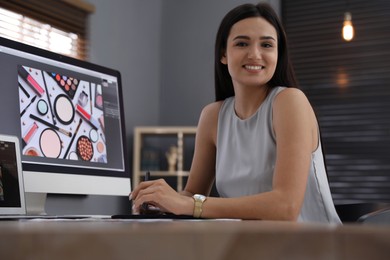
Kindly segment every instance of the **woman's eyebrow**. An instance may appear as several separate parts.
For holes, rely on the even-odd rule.
[[[243,35],[239,35],[235,37],[234,36],[233,40],[244,39],[246,40],[250,40],[250,37],[248,36]]]
[[[239,35],[235,37],[234,36],[233,40],[243,39],[245,40],[249,40],[252,39],[248,36],[244,35]],[[270,36],[262,36],[258,38],[261,40],[271,40],[276,41],[276,39],[274,37]]]
[[[271,40],[276,41],[276,39],[274,37],[270,36],[263,36],[259,38],[262,40]]]

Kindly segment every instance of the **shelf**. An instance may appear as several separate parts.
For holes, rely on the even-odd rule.
[[[185,138],[190,137],[195,138],[196,131],[196,127],[181,127],[176,126],[172,127],[136,127],[134,131],[133,172],[133,188],[135,187],[142,181],[146,171],[150,171],[152,177],[160,177],[164,178],[171,177],[177,177],[177,181],[176,190],[180,192],[183,188],[183,179],[189,175],[189,169],[184,169],[184,154],[186,150]],[[169,171],[162,168],[159,162],[161,151],[155,151],[155,153],[160,153],[153,157],[158,162],[149,162],[145,163],[145,158],[143,158],[145,151],[153,153],[153,149],[157,149],[154,147],[150,147],[146,149],[144,143],[146,139],[151,137],[168,138],[173,138],[175,141],[176,152],[177,158],[174,166],[175,170]],[[162,149],[160,142],[156,142],[155,146]],[[187,159],[192,161],[192,157]]]

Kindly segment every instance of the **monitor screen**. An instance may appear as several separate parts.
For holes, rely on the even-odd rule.
[[[20,141],[26,192],[84,194],[119,195],[127,196],[130,191],[130,176],[127,157],[121,79],[119,71],[87,62],[71,58],[6,39],[0,37],[0,117],[1,123],[0,134],[17,135]]]

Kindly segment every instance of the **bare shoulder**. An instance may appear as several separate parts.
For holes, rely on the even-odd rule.
[[[295,88],[287,88],[277,94],[274,101],[273,108],[277,110],[282,109],[282,110],[287,109],[291,110],[300,109],[312,110],[311,106],[308,99],[304,93],[299,89]]]
[[[208,113],[219,113],[219,110],[223,103],[223,101],[219,101],[211,103],[210,103],[203,108],[203,112],[204,111]]]
[[[287,88],[278,93],[278,94],[275,99],[276,102],[293,102],[300,101],[300,102],[304,101],[308,102],[308,100],[306,96],[303,92],[302,90],[295,88]]]
[[[278,94],[275,98],[273,106],[273,126],[278,136],[289,136],[288,140],[291,138],[291,134],[295,132],[295,136],[299,135],[296,133],[306,133],[305,135],[312,138],[311,141],[311,147],[313,152],[316,148],[318,143],[318,126],[315,114],[311,105],[307,97],[301,90],[294,88],[286,88]]]
[[[208,104],[202,110],[201,116],[200,120],[205,121],[203,120],[207,121],[211,120],[212,121],[217,120],[220,108],[221,108],[223,101],[219,101]]]
[[[222,105],[223,101],[217,101],[219,102],[214,102],[207,105],[203,108],[200,117],[198,124],[197,136],[198,136],[205,139],[205,140],[209,140],[214,143],[215,143],[216,139],[218,124],[218,117],[220,109]]]

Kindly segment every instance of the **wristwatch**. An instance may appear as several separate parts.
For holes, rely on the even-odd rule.
[[[194,208],[193,217],[198,218],[200,218],[202,213],[202,206],[205,201],[206,201],[207,197],[203,195],[199,194],[195,194],[194,196],[193,194],[194,203],[195,201]]]

